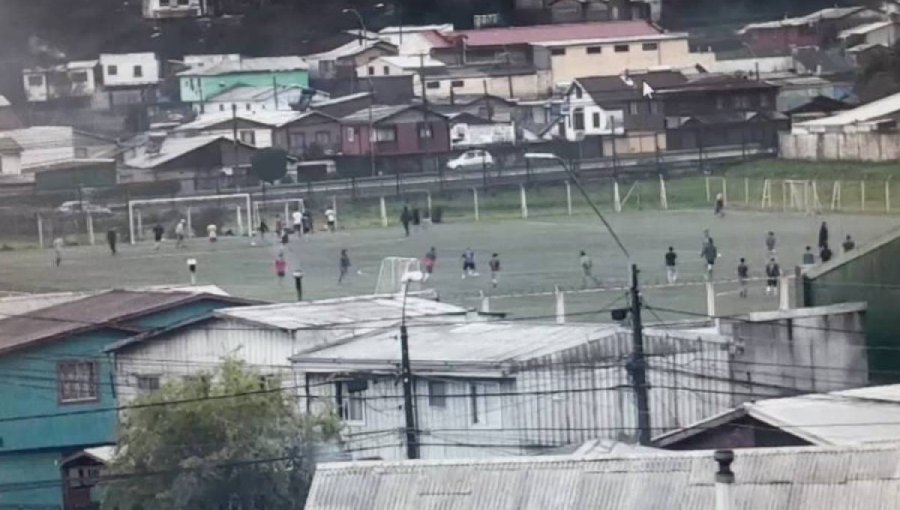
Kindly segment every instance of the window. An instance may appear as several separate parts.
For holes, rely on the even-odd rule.
[[[650,113],[655,115],[660,113],[660,106],[659,102],[655,101],[651,101],[649,105]]]
[[[375,74],[375,70],[374,66],[368,66],[367,71],[369,76],[371,76]]]
[[[430,89],[435,89],[440,88],[440,82],[432,81],[430,82],[426,82],[426,87]]]
[[[137,378],[137,385],[138,393],[144,395],[158,391],[160,388],[160,376],[156,375],[139,375]]]
[[[419,139],[430,139],[434,137],[433,129],[431,123],[418,123],[418,135]]]
[[[28,85],[31,87],[35,87],[42,86],[44,82],[43,75],[29,75],[27,79]]]
[[[99,400],[98,368],[96,361],[76,360],[60,362],[58,366],[59,400],[63,403],[88,402]]]
[[[446,408],[446,398],[447,393],[446,388],[446,383],[442,381],[429,381],[428,386],[428,402],[430,407]]]
[[[575,85],[574,90],[574,94],[576,99],[582,99],[583,95],[583,91],[580,86]]]
[[[251,111],[251,104],[247,103],[249,104],[245,104],[245,110],[247,111]]]
[[[642,46],[643,51],[654,51],[658,50],[658,43],[653,42],[655,43],[643,43]]]
[[[566,54],[566,49],[564,48],[551,48],[549,53],[553,56],[562,56]]]
[[[759,104],[760,108],[768,108],[769,106],[769,99],[767,95],[763,94],[762,93],[759,97]]]
[[[465,86],[464,85],[464,80],[453,80],[451,83],[451,87],[453,88],[457,88]]]
[[[633,102],[629,102],[629,114],[632,115],[638,115],[640,112],[640,103],[636,101],[631,101]]]
[[[390,67],[388,66],[383,66],[383,75],[388,76],[390,75]]]
[[[588,46],[586,49],[586,53],[589,54],[598,54],[602,53],[602,46]]]
[[[601,127],[601,120],[600,113],[595,111],[592,115],[592,122],[593,128],[598,129]]]
[[[357,132],[356,128],[350,127],[347,130],[347,134],[346,134],[348,143],[349,142],[354,142],[357,134]]]
[[[84,83],[88,81],[87,72],[83,71],[77,71],[79,72],[74,72],[70,74],[70,80],[74,83]]]
[[[116,76],[118,72],[117,65],[108,65],[107,68],[107,75],[112,76]]]
[[[305,133],[292,132],[289,136],[289,143],[290,147],[295,148],[306,148],[306,138]],[[353,141],[353,128],[348,128],[348,141]]]
[[[178,1],[178,5],[185,6],[189,5],[189,0],[176,0]]]
[[[365,397],[364,393],[368,386],[368,382],[364,380],[357,380],[338,384],[337,395],[340,417],[347,422],[363,423],[365,420]]]
[[[618,53],[627,52],[631,51],[630,50],[630,46],[627,44],[620,44],[614,46],[614,51]]]
[[[386,128],[376,128],[375,130],[374,137],[376,142],[396,142],[396,129],[393,127],[388,127]]]
[[[734,104],[737,109],[750,109],[750,97],[745,95],[738,95],[734,97]]]
[[[331,145],[331,136],[330,132],[326,131],[316,131],[315,136],[316,144],[323,148],[326,148]]]
[[[582,108],[578,108],[573,111],[573,128],[576,130],[585,130],[584,112]]]
[[[134,66],[133,67],[133,76],[137,78],[142,77],[143,75],[142,65],[136,65]]]
[[[500,389],[499,384],[495,383],[472,383],[469,387],[469,401],[470,423],[474,428],[498,428],[501,426]]]
[[[717,95],[716,100],[716,109],[717,109],[721,110],[725,108],[725,102],[723,97]]]
[[[251,145],[255,145],[256,140],[255,139],[255,131],[251,130],[240,130],[238,134],[239,134],[239,140],[244,143]]]
[[[219,111],[224,111],[224,109],[225,109],[223,104],[219,104]]]

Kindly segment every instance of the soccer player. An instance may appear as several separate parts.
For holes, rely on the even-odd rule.
[[[164,229],[158,222],[152,229],[154,236],[154,240],[155,244],[153,249],[157,251],[160,249],[164,233]]]
[[[825,263],[831,260],[833,253],[830,249],[827,244],[821,247],[820,252],[820,258],[822,263]]]
[[[707,277],[712,278],[713,271],[715,263],[719,255],[716,247],[712,238],[708,237],[700,255],[705,260],[706,264]]]
[[[302,216],[303,234],[313,234],[314,230],[313,218],[311,212],[308,210],[303,210]]]
[[[283,282],[286,272],[286,268],[287,264],[282,251],[276,256],[275,265],[276,273],[279,282],[279,286],[283,284]]]
[[[64,245],[64,240],[60,237],[58,237],[53,240],[52,246],[53,245],[55,260],[56,267],[60,267],[62,260],[62,252]]]
[[[400,220],[405,232],[405,236],[409,237],[410,232],[409,228],[411,220],[412,220],[412,216],[409,209],[407,205],[404,205],[400,216]]]
[[[498,284],[499,274],[501,270],[501,265],[498,253],[493,253],[493,254],[489,262],[489,265],[491,273],[491,279],[493,287],[496,288]]]
[[[294,233],[300,238],[303,232],[303,213],[298,209],[292,213],[292,221]]]
[[[842,245],[844,252],[848,252],[854,249],[855,247],[855,243],[851,237],[850,235],[847,235],[845,240]]]
[[[117,242],[117,230],[113,227],[107,231],[107,241],[112,255],[114,256],[117,254],[117,250],[116,246]]]
[[[471,248],[467,248],[462,255],[463,264],[462,269],[462,279],[464,279],[468,276],[478,276],[478,273],[476,271],[475,252]]]
[[[432,246],[425,255],[423,259],[423,264],[425,271],[423,281],[427,281],[431,276],[433,272],[436,261],[436,249]]]
[[[671,245],[665,255],[665,263],[667,275],[667,282],[671,285],[676,283],[677,279],[677,265],[676,267],[677,255]]]
[[[747,286],[749,275],[749,269],[746,263],[744,258],[741,258],[738,265],[737,270],[738,277],[740,289],[739,294],[740,298],[746,298],[748,294]]]
[[[342,249],[341,251],[339,263],[339,277],[338,284],[341,284],[343,280],[347,274],[351,266],[351,262],[348,254],[346,249]]]
[[[284,229],[285,228],[284,223],[280,215],[276,215],[275,227],[275,231],[276,235],[281,236]]]
[[[771,256],[776,253],[776,239],[775,235],[773,231],[769,231],[765,239],[765,243],[767,252]]]
[[[722,193],[716,195],[715,201],[715,205],[714,214],[720,217],[724,217],[725,213],[724,211],[725,205],[724,197]]]
[[[270,230],[267,224],[264,219],[260,218],[260,223],[258,228],[258,232],[260,236],[260,240],[261,244],[266,242],[265,241],[265,237],[266,233]]]
[[[334,233],[336,229],[336,213],[333,209],[328,207],[325,212],[326,219],[329,231]]]
[[[210,243],[216,243],[217,241],[217,226],[214,224],[209,224],[207,227],[208,238]]]
[[[181,219],[175,228],[176,244],[176,248],[184,248],[185,246],[186,223],[184,219]]]
[[[780,268],[775,259],[776,258],[771,258],[765,269],[767,278],[766,283],[766,295],[777,294],[778,290],[778,282],[780,275]]]
[[[818,235],[818,246],[821,248],[827,246],[829,238],[829,234],[826,222],[823,221],[820,227]]]
[[[587,288],[588,281],[591,281],[595,285],[599,286],[600,282],[592,273],[593,262],[590,256],[587,255],[585,251],[581,250],[580,253],[580,264],[582,271],[582,284],[583,288]]]

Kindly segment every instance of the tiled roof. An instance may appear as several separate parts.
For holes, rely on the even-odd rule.
[[[495,46],[581,40],[628,38],[646,36],[657,36],[662,33],[659,29],[644,21],[618,21],[614,22],[598,22],[511,27],[456,31],[443,34],[432,32],[428,33],[429,40],[437,47],[453,47],[453,39],[464,39],[468,47],[485,46]]]

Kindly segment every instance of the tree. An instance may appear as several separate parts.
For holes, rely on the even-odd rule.
[[[253,156],[251,162],[251,172],[260,180],[271,184],[284,177],[287,171],[287,152],[278,148],[265,148],[256,151]]]
[[[102,506],[104,510],[187,510],[204,509],[291,510],[303,507],[315,464],[315,452],[339,435],[339,421],[333,415],[305,416],[300,414],[290,391],[283,391],[277,380],[265,377],[238,361],[226,360],[218,370],[181,382],[168,384],[158,392],[139,398],[134,407],[126,411],[120,428],[117,455],[105,475],[108,480]]]

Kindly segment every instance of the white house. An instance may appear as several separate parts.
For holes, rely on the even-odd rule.
[[[33,126],[33,127],[3,131],[1,135],[15,141],[21,150],[21,158],[20,163],[22,171],[56,162],[72,160],[80,155],[76,153],[75,133],[71,126]],[[89,154],[83,154],[86,158]]]
[[[473,147],[482,147],[491,145],[506,144],[510,145],[516,143],[516,135],[515,122],[511,120],[503,121],[498,120],[493,121],[468,113],[450,114],[450,133],[451,149],[461,149]]]
[[[454,31],[455,28],[453,24],[437,24],[435,25],[393,26],[385,27],[378,32],[379,37],[397,46],[399,55],[417,56],[423,54],[428,54],[433,46],[431,40],[426,34],[431,32],[442,33],[448,33]]]
[[[839,33],[838,39],[844,42],[845,46],[852,47],[863,44],[868,45],[880,45],[891,49],[897,41],[900,34],[900,23],[894,20],[884,20],[865,24],[850,28]]]
[[[45,102],[58,99],[75,98],[89,98],[97,91],[96,72],[98,65],[97,59],[87,61],[74,61],[47,68],[29,68],[22,71],[24,87],[26,98],[29,102]]]
[[[11,175],[21,175],[21,155],[23,151],[22,147],[12,138],[7,136],[0,136],[0,175],[4,176]]]
[[[237,307],[218,310],[210,317],[177,327],[171,330],[137,337],[108,346],[106,350],[115,357],[115,383],[120,403],[126,403],[142,392],[150,391],[169,381],[208,371],[229,356],[244,361],[268,375],[282,377],[284,386],[292,386],[289,357],[305,348],[342,342],[346,339],[381,331],[397,329],[403,307],[402,299],[396,296],[376,295],[306,302]],[[433,320],[443,322],[469,320],[466,308],[411,296],[406,299],[406,317],[412,321]]]
[[[415,56],[403,55],[395,56],[381,56],[367,63],[357,67],[356,72],[358,77],[362,78],[374,76],[417,75],[424,70],[433,70],[446,68],[446,64],[438,60],[426,55]],[[416,87],[418,87],[418,77],[414,81]]]
[[[409,330],[409,353],[414,381],[415,420],[423,459],[538,454],[559,446],[599,438],[634,439],[637,413],[627,364],[632,340],[630,331],[616,325],[491,322],[428,325],[416,322]],[[402,431],[405,427],[402,390],[398,382],[401,354],[396,328],[321,346],[302,348],[293,356],[294,382],[300,393],[302,405],[312,412],[336,409],[346,425],[346,449],[356,457],[405,458]],[[648,331],[644,334],[648,363],[651,426],[657,431],[670,430],[729,408],[735,397],[728,373],[729,341],[707,332]],[[495,450],[484,445],[503,445]]]
[[[110,88],[121,87],[143,87],[157,84],[161,81],[160,63],[156,55],[150,51],[143,53],[111,54],[101,54],[99,59],[104,87]]]
[[[144,18],[149,19],[170,19],[200,17],[208,14],[207,0],[142,0],[142,13]]]
[[[293,106],[300,104],[305,99],[310,102],[313,98],[320,99],[329,99],[328,95],[297,85],[279,85],[277,86],[236,86],[206,99],[201,103],[192,103],[192,108],[196,113],[209,112],[231,112],[233,107],[243,113],[253,113],[277,111],[294,112]]]

